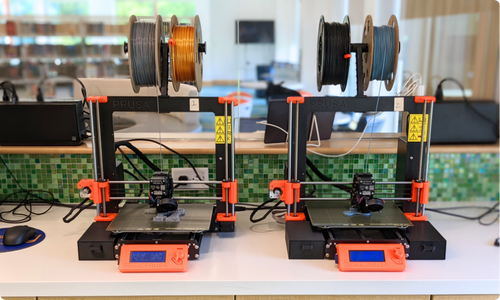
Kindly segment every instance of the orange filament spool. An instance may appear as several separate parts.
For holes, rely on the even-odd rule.
[[[172,38],[175,42],[172,48],[172,76],[176,81],[183,82],[195,82],[194,45],[194,27],[189,25],[182,25],[180,26],[174,26],[173,31]]]
[[[180,25],[175,14],[171,20],[169,31],[170,35],[169,45],[170,51],[170,74],[173,87],[176,92],[180,90],[180,83],[188,83],[194,85],[201,92],[202,84],[203,70],[202,63],[204,50],[200,51],[200,47],[205,50],[204,44],[202,44],[202,35],[200,21],[197,15],[194,20],[194,25]]]

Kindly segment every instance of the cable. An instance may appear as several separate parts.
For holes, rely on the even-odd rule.
[[[161,169],[152,162],[141,151],[130,143],[131,142],[126,141],[123,141],[119,142],[115,142],[115,149],[119,149],[121,146],[125,146],[131,150],[145,163],[154,171],[161,171]],[[121,153],[123,154],[122,150]]]
[[[414,73],[407,79],[405,83],[401,89],[397,94],[399,96],[410,96],[414,94],[414,92],[418,87],[418,86],[422,84],[422,75],[419,73]],[[419,77],[418,81],[412,81],[412,80],[415,75],[418,75]]]
[[[90,208],[93,204],[93,203],[91,200],[90,203],[84,206],[83,205],[90,200],[87,197],[85,200],[81,202],[76,206],[72,208],[71,209],[63,218],[63,222],[68,223],[72,222],[83,210]],[[78,211],[72,216],[71,216],[75,210],[77,210],[78,208]]]
[[[331,181],[333,180],[319,171],[319,170],[310,159],[306,157],[306,163],[309,168],[322,180],[325,181]],[[351,187],[344,185],[332,183],[332,187],[333,186],[342,190],[346,192],[351,193]]]
[[[138,139],[131,139],[123,141],[121,142],[127,142],[142,141],[151,142],[159,145],[165,148],[171,152],[175,154],[186,161],[188,163],[195,173],[196,177],[201,181],[203,181],[196,168],[189,159],[188,159],[183,155],[169,147],[164,144],[154,140],[137,138]],[[204,184],[212,188],[215,188],[215,186],[210,184]]]
[[[274,127],[280,130],[286,134],[287,136],[287,138],[285,142],[289,141],[288,140],[288,132],[281,127],[275,124],[269,123],[266,121],[258,121],[260,122],[256,122],[256,124],[262,124],[262,125]]]
[[[139,174],[142,178],[143,179],[147,181],[148,180],[137,168],[127,155],[127,154],[124,153],[122,149],[121,150],[119,146],[117,148],[118,150],[127,161],[132,167],[137,174]],[[139,178],[129,171],[124,169],[123,171],[133,177],[135,180],[139,181]],[[137,197],[140,197],[141,196],[143,192],[143,187],[141,183],[140,185],[139,196]]]
[[[375,116],[381,114],[381,112],[379,112],[367,121],[367,123],[361,135],[353,147],[347,152],[342,154],[336,155],[329,155],[317,152],[310,149],[309,150],[309,146],[320,147],[321,145],[321,141],[319,138],[319,132],[317,129],[318,144],[307,144],[308,147],[307,150],[308,151],[315,154],[320,156],[333,158],[345,156],[351,153],[357,146],[363,137],[368,127],[369,123],[373,120]],[[278,126],[274,124],[268,123],[263,121],[261,122],[257,122],[257,123],[269,126],[275,127],[284,132],[287,136],[286,142],[287,140],[288,142],[288,132],[281,127]],[[377,103],[377,108],[378,106],[378,101]]]
[[[499,203],[497,202],[496,204],[491,207],[471,206],[454,207],[437,209],[427,208],[425,209],[428,211],[439,213],[455,217],[457,217],[469,220],[477,220],[480,225],[487,226],[491,225],[495,223],[496,223],[500,216],[500,210],[498,209]],[[484,213],[476,217],[472,217],[446,212],[446,210],[463,209],[469,209],[471,208],[486,209],[488,210]],[[497,216],[492,222],[488,223],[484,223],[482,220],[483,218],[492,213],[493,212],[497,212],[498,214]]]
[[[329,155],[317,152],[307,148],[307,152],[308,151],[317,155],[325,157],[333,158],[342,157],[347,155],[351,153],[357,146],[362,139],[367,129],[369,124],[380,112],[379,112],[371,118],[370,119],[365,126],[365,127],[361,135],[355,144],[350,150],[345,153],[336,155]]]
[[[54,197],[49,191],[34,190],[28,191],[20,191],[12,193],[0,201],[0,206],[5,203],[7,199],[15,195],[24,193],[24,199],[19,202],[13,209],[6,211],[0,212],[0,222],[16,224],[23,223],[27,222],[31,220],[31,215],[40,215],[44,214],[50,210],[55,203],[55,198],[51,201],[45,199],[39,196],[34,194],[33,192],[37,192],[46,193]],[[34,197],[45,202],[49,207],[45,211],[41,212],[35,212],[32,207],[33,200],[29,199],[30,196]],[[14,220],[8,219],[4,217],[4,214],[9,214],[7,213],[11,213],[15,216],[23,216],[23,218]],[[29,213],[20,213],[16,212],[22,207]]]
[[[12,95],[12,101],[14,104],[18,102],[19,99],[17,94],[16,89],[14,85],[11,81],[4,81],[0,83],[0,87],[4,90],[3,100],[5,101],[9,101],[9,97],[7,93],[7,91],[10,91]],[[6,87],[6,85],[10,85],[10,89]]]
[[[43,102],[44,100],[42,89],[42,85],[48,80],[61,77],[66,78],[70,78],[77,81],[81,86],[81,91],[83,98],[83,107],[87,106],[88,108],[88,104],[86,100],[87,98],[87,94],[86,89],[82,81],[76,77],[71,75],[59,75],[55,76],[46,76],[39,81],[37,88],[37,94],[36,98],[38,102]],[[89,113],[85,111],[84,111],[84,113]]]
[[[0,222],[11,223],[18,224],[27,222],[31,220],[31,215],[42,215],[48,212],[57,201],[54,196],[50,191],[36,190],[28,190],[22,187],[17,179],[7,165],[0,155],[0,160],[5,167],[7,171],[21,191],[18,191],[10,194],[3,198],[0,202],[0,206],[13,196],[24,193],[25,194],[24,199],[19,202],[13,209],[6,211],[0,212]],[[37,212],[33,211],[32,204],[33,200],[29,198],[32,197],[42,201],[50,205],[45,211],[41,212]],[[4,214],[11,213],[16,216],[23,216],[23,218],[15,220],[7,219],[4,216]],[[40,196],[35,194],[36,193],[48,194],[51,198],[48,200]],[[19,213],[18,211],[22,206],[29,214],[23,213]]]
[[[436,102],[442,102],[443,100],[443,95],[442,84],[446,81],[451,81],[457,84],[461,90],[462,92],[464,101],[469,108],[485,120],[494,125],[494,131],[495,131],[498,138],[499,134],[499,124],[494,121],[478,111],[470,102],[467,98],[465,92],[465,90],[462,84],[456,79],[449,77],[447,77],[440,81],[436,89],[435,95],[436,99]]]
[[[345,90],[347,84],[350,60],[351,45],[350,38],[350,25],[347,15],[344,23],[339,23],[335,22],[329,23],[324,21],[323,15],[320,20],[318,40],[317,67],[317,83],[318,91],[321,91],[322,85],[336,85],[340,84],[342,92]]]
[[[280,204],[282,203],[282,201],[278,199],[272,199],[268,200],[259,205],[258,207],[253,210],[250,216],[250,221],[253,223],[257,223],[263,221],[273,210],[277,209]],[[268,210],[263,216],[263,217],[256,219],[254,219],[255,214],[260,210],[263,210],[267,208],[266,205],[266,204],[274,202],[275,200],[279,200],[278,201],[275,205],[268,209]]]

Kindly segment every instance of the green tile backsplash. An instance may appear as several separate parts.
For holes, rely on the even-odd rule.
[[[465,154],[446,153],[448,154],[431,154],[429,177],[431,183],[430,200],[454,201],[499,200],[499,153]],[[24,188],[50,191],[62,202],[80,202],[76,185],[80,179],[92,178],[92,156],[88,154],[70,154],[55,155],[33,154],[1,155]],[[267,199],[269,182],[273,179],[283,179],[286,155],[236,155],[236,175],[239,185],[239,201],[244,202],[263,201]],[[340,158],[326,158],[314,155],[308,156],[322,172],[335,180],[351,182],[353,173],[366,171],[366,165],[377,180],[395,180],[396,154],[370,154],[367,159],[367,155],[350,155]],[[19,190],[14,181],[1,164],[0,167],[0,198],[2,199],[9,194]],[[214,179],[215,155],[186,155],[196,167],[208,167],[210,171],[210,179]],[[173,155],[163,155],[162,167],[166,169],[189,166],[186,162]],[[152,176],[152,171],[134,155],[128,156],[146,177]],[[160,155],[147,155],[155,164],[160,165]],[[123,159],[126,170],[133,172],[132,167]],[[180,195],[197,194],[201,192],[181,192]],[[213,189],[201,193],[211,196]],[[130,176],[125,174],[125,178],[132,180]]]

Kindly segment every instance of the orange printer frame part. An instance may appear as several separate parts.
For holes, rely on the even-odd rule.
[[[297,192],[297,203],[301,202],[300,201],[300,194],[301,182],[290,182],[287,180],[273,180],[269,185],[269,189],[273,191],[277,189],[281,190],[280,199],[282,201],[287,205],[291,205],[294,203],[294,199],[295,189]],[[285,216],[285,221],[301,221],[306,220],[305,214],[302,212],[297,212],[296,216],[287,213]],[[301,98],[300,96],[296,98]]]
[[[77,186],[79,189],[88,188],[90,191],[89,199],[96,204],[101,204],[104,202],[110,202],[110,195],[109,180],[103,181],[97,181],[93,179],[83,179],[78,182]],[[105,217],[102,213],[94,218],[95,221],[112,221],[116,217],[117,213],[107,213]],[[102,196],[101,189],[105,189],[105,200]]]
[[[83,179],[79,181],[77,185],[78,189],[88,188],[90,191],[89,199],[95,203],[95,204],[99,204],[103,203],[103,201],[107,202],[111,201],[109,199],[110,195],[109,180],[103,181],[97,181],[93,179]],[[104,187],[105,193],[105,199],[102,199],[102,193],[100,192]]]
[[[237,180],[233,180],[235,181],[227,182],[222,182],[222,202],[226,202],[227,201],[231,204],[235,204],[238,202],[237,189]],[[236,222],[236,214],[234,211],[234,215],[230,213],[227,217],[225,213],[218,213],[216,218],[218,222]],[[226,194],[228,195],[226,199]],[[226,193],[226,191],[227,190],[229,191]]]
[[[428,204],[429,200],[430,181],[422,182],[418,182],[412,179],[411,198],[412,198],[411,202],[418,202],[416,201],[418,200],[420,204],[424,204],[424,205]],[[426,221],[428,220],[427,216],[423,215],[416,216],[414,212],[406,212],[405,215],[410,221]],[[418,190],[420,190],[420,196],[417,200],[418,193]]]

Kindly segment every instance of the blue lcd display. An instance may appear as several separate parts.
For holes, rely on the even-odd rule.
[[[130,262],[133,263],[156,263],[165,262],[166,256],[166,252],[164,251],[132,251],[130,257]]]
[[[353,262],[384,262],[385,260],[384,255],[384,251],[349,251],[350,261]]]

